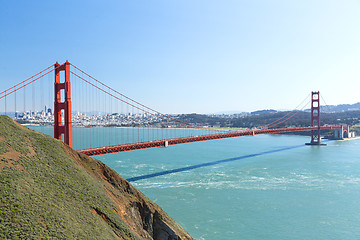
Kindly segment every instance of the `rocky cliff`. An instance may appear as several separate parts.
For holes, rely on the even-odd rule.
[[[0,116],[0,212],[0,239],[160,239],[192,239],[190,235],[158,206],[111,169],[101,162],[78,153],[61,142],[43,134],[33,131],[14,122],[6,116]]]

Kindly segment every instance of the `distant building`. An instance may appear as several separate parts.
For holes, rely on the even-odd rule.
[[[350,132],[350,127],[345,125],[342,125],[340,129],[335,129],[334,132],[334,137],[332,138],[337,139],[353,138],[357,136],[356,135],[355,132]]]

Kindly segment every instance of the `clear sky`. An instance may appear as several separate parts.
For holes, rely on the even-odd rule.
[[[256,0],[252,1],[172,0],[141,0],[122,1],[118,0],[50,1],[0,0],[0,90],[14,85],[57,61],[62,62],[67,60],[121,92],[159,111],[166,113],[209,113],[234,110],[241,111],[251,111],[261,109],[293,109],[313,90],[320,90],[328,104],[354,103],[360,101],[360,0],[333,1],[329,0]]]

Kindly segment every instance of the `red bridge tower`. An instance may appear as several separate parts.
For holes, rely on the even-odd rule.
[[[311,142],[310,143],[306,143],[306,145],[327,145],[325,144],[321,144],[320,127],[320,92],[318,91],[316,92],[312,92],[311,111],[311,119],[312,127],[316,127],[317,128],[316,130],[312,130]]]
[[[63,140],[63,133],[64,135],[64,142],[72,148],[72,124],[71,95],[70,72],[70,64],[67,60],[64,64],[60,65],[58,62],[54,65],[55,69],[55,83],[54,87],[55,91],[54,112],[54,138],[61,140]],[[60,80],[60,72],[65,70],[65,82],[61,83]],[[61,102],[62,96],[62,91],[63,89],[64,98],[64,102]]]

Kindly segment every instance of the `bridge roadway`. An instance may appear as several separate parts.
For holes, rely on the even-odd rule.
[[[188,137],[177,138],[136,143],[117,145],[102,147],[83,149],[77,151],[86,155],[91,156],[101,155],[115,153],[129,151],[144,149],[157,147],[161,147],[179,144],[211,140],[227,138],[246,136],[251,136],[263,134],[270,134],[290,132],[307,131],[317,130],[319,127],[296,127],[292,128],[288,128],[266,129],[261,129],[238,131],[230,131],[225,133],[221,133],[205,135]],[[342,126],[324,126],[319,129],[324,130],[338,129]]]

